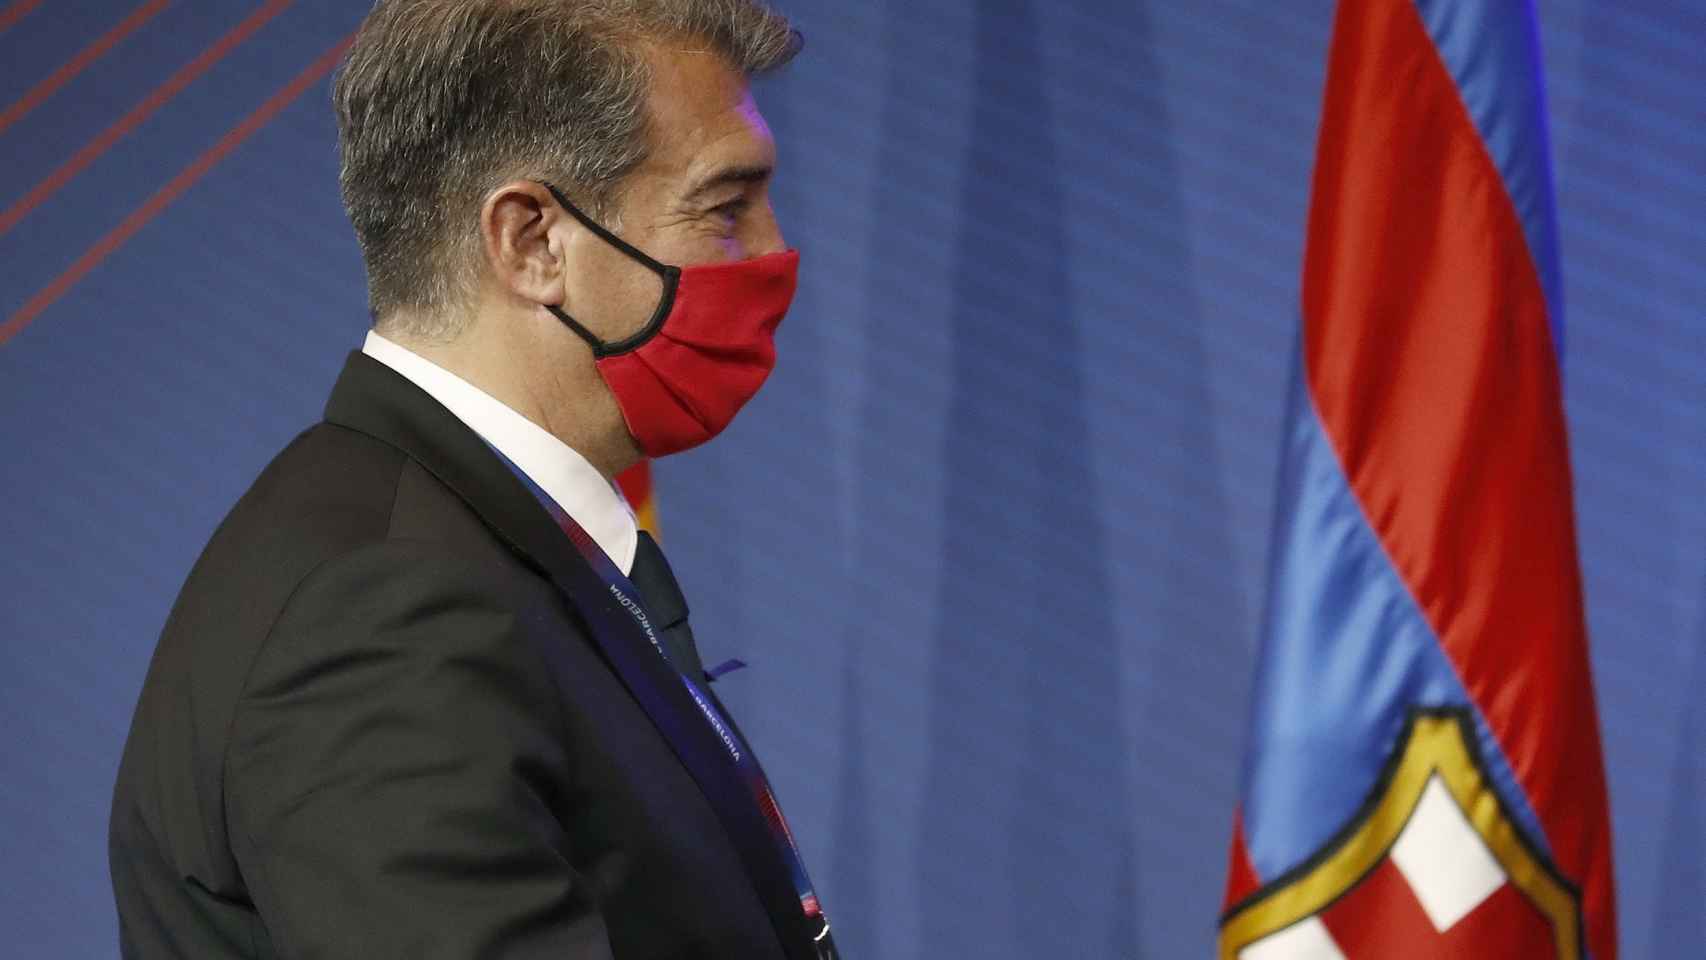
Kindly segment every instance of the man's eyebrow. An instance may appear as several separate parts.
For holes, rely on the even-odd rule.
[[[726,167],[710,173],[691,188],[685,196],[685,201],[694,201],[717,188],[731,184],[740,184],[745,185],[765,182],[773,175],[773,166],[765,164],[756,164]]]

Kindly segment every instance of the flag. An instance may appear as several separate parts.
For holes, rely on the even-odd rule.
[[[639,527],[658,537],[659,533],[651,472],[651,461],[643,460],[617,476],[618,485],[628,503],[633,510]]]
[[[1306,245],[1299,340],[1285,425],[1268,593],[1219,945],[1221,958],[1615,958],[1617,946],[1606,791],[1582,605],[1561,390],[1562,312],[1540,55],[1533,9],[1526,0],[1341,0],[1331,43]]]

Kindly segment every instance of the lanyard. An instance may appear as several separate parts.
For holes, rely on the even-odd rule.
[[[834,960],[838,957],[826,918],[768,780],[753,753],[701,683],[675,667],[657,635],[638,590],[579,524],[522,470],[493,448],[549,513],[608,591],[608,597],[573,596],[600,650],[694,778],[725,825],[754,878],[785,882],[797,900],[811,948],[788,949],[789,955],[818,960]],[[670,701],[671,677],[696,708],[697,718]],[[623,620],[630,621],[649,642],[649,651],[625,633]],[[705,750],[707,739],[718,745]],[[730,772],[739,784],[730,784]]]

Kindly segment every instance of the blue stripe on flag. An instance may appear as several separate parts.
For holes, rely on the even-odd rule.
[[[1245,759],[1243,816],[1250,860],[1265,883],[1315,855],[1357,814],[1386,764],[1411,706],[1469,706],[1474,713],[1480,746],[1496,786],[1517,820],[1544,850],[1550,850],[1536,817],[1483,717],[1473,705],[1432,630],[1365,518],[1307,395],[1299,355],[1294,368],[1279,489],[1268,601],[1252,710],[1251,744]]]
[[[1564,307],[1540,44],[1531,0],[1415,0],[1423,23],[1466,105],[1469,114],[1497,168],[1520,221],[1545,294],[1554,345],[1561,364],[1564,353]]]

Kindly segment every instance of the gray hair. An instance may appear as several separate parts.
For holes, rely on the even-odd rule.
[[[646,40],[686,39],[703,43],[748,76],[777,68],[793,58],[801,41],[786,19],[759,0],[379,0],[363,23],[335,80],[333,98],[339,131],[342,199],[363,251],[373,316],[396,331],[430,339],[455,336],[463,322],[456,310],[471,298],[479,271],[478,209],[487,193],[512,178],[554,181],[599,217],[607,213],[621,180],[647,156],[645,100],[651,79],[638,44]]]

